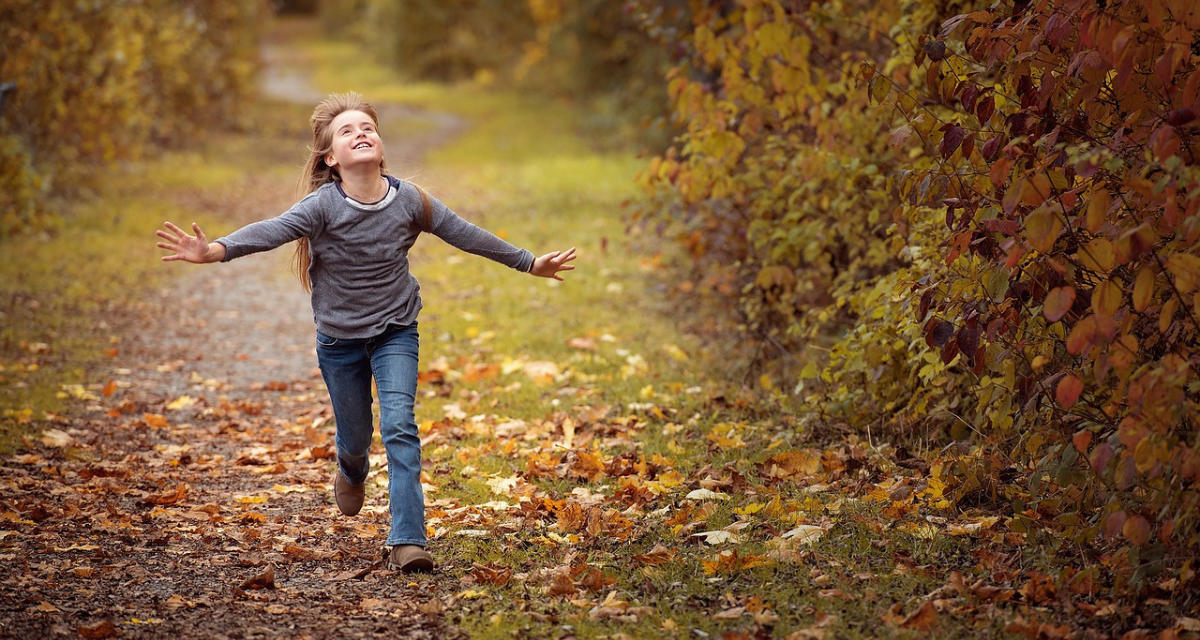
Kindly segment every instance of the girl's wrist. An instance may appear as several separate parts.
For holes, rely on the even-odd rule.
[[[226,254],[226,249],[223,244],[216,242],[210,242],[207,248],[206,254],[206,262],[218,262],[222,261]]]

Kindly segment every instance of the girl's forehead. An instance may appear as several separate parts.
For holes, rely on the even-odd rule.
[[[331,123],[331,128],[336,129],[348,124],[356,124],[367,123],[374,124],[374,120],[369,115],[362,111],[356,110],[349,110],[341,113],[336,116]]]

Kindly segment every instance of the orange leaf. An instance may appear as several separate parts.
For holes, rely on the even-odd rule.
[[[1056,390],[1056,400],[1064,409],[1069,408],[1074,405],[1083,389],[1083,383],[1079,378],[1073,375],[1068,375],[1060,380]]]
[[[1067,351],[1073,355],[1079,355],[1085,352],[1091,345],[1096,335],[1097,330],[1096,321],[1094,316],[1088,316],[1076,324],[1068,336],[1066,343]]]
[[[1048,321],[1055,322],[1062,318],[1070,309],[1076,297],[1076,292],[1074,288],[1069,286],[1053,288],[1046,296],[1043,306],[1043,314]]]
[[[1126,519],[1122,527],[1122,533],[1130,542],[1137,546],[1142,546],[1149,540],[1150,534],[1150,525],[1146,519],[1139,515],[1135,515]]]
[[[168,423],[164,416],[160,414],[148,413],[144,413],[142,417],[143,422],[149,427],[154,428],[167,428]]]
[[[143,500],[147,503],[161,505],[168,505],[177,503],[186,498],[188,491],[188,485],[184,484],[179,484],[175,489],[151,495]]]
[[[1075,433],[1072,439],[1073,445],[1080,454],[1085,454],[1089,446],[1093,436],[1092,432],[1084,429]]]
[[[81,638],[96,639],[107,638],[115,636],[119,633],[111,619],[105,619],[91,625],[82,625],[76,628]]]

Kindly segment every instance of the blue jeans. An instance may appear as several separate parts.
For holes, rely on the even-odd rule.
[[[330,337],[318,331],[316,335],[318,363],[329,392],[336,423],[336,443],[339,472],[354,485],[366,481],[369,464],[368,456],[373,434],[371,382],[374,377],[380,405],[380,433],[387,457],[391,527],[386,545],[411,544],[425,546],[424,503],[420,480],[421,462],[420,441],[414,415],[415,396],[418,373],[418,331],[415,323],[404,327],[393,326],[379,336],[362,339],[342,339]]]

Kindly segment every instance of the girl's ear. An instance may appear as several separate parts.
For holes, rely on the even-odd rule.
[[[328,167],[333,168],[336,166],[336,160],[333,154],[329,152],[324,159],[325,163]]]

